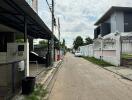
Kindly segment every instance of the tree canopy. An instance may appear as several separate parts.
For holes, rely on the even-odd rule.
[[[63,49],[65,46],[65,39],[63,39],[62,46]]]
[[[81,36],[77,36],[75,40],[74,39],[73,47],[76,51],[80,45],[81,46],[84,44],[83,39]]]
[[[83,44],[88,45],[93,43],[93,41],[90,37],[86,37],[88,38],[85,38],[85,43]]]
[[[76,51],[77,50],[79,46],[88,45],[93,43],[93,39],[89,38],[91,37],[86,37],[84,42],[83,39],[81,36],[77,36],[73,43],[73,47]]]
[[[45,48],[49,47],[48,46],[48,42],[46,40],[43,40],[39,41],[39,46]]]

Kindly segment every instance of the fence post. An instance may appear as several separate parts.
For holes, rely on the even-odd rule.
[[[101,60],[103,60],[103,39],[101,39]]]
[[[116,53],[117,65],[120,66],[121,64],[121,36],[119,35],[117,36],[116,37]]]

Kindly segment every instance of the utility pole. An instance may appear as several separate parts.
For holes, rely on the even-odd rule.
[[[54,62],[54,27],[55,23],[54,10],[54,0],[52,0],[52,3],[50,7],[50,5],[48,1],[49,0],[46,0],[46,2],[48,6],[52,16],[52,31],[50,43],[50,48],[51,46],[50,53],[50,60],[52,66]]]
[[[59,60],[60,58],[60,49],[61,51],[60,44],[60,21],[58,17],[58,31],[59,43]]]
[[[51,50],[52,48],[51,53],[51,60],[53,66],[54,60],[54,23],[55,25],[54,20],[55,22],[54,13],[54,0],[52,0],[52,29],[51,42]]]

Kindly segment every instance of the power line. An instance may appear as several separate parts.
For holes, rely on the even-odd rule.
[[[52,9],[48,1],[49,0],[46,0],[46,2],[48,6],[51,13],[52,13]]]
[[[48,6],[53,18],[52,21],[54,21],[54,26],[56,26],[56,21],[54,13],[54,0],[52,2],[52,4],[49,4],[48,0],[46,0],[46,2]]]

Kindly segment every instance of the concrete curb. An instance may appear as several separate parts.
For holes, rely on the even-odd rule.
[[[60,67],[63,61],[61,61],[53,68],[55,69],[51,71],[46,80],[44,84],[42,85],[44,85],[44,89],[47,89],[49,86],[54,77],[56,73]],[[48,100],[49,96],[50,93],[49,93],[42,99],[44,100]]]
[[[132,79],[118,72],[115,72],[109,69],[106,68],[108,67],[103,67],[96,64],[94,65],[97,65],[99,67],[111,72],[120,76],[125,79],[132,81]],[[84,59],[87,61],[89,60]],[[91,61],[88,62],[92,63]],[[93,63],[93,64],[94,64],[95,63]]]
[[[132,81],[132,79],[129,78],[118,72],[115,72],[104,67],[101,67],[104,69],[111,72],[120,76],[125,79]]]
[[[39,83],[44,85],[44,89],[46,89],[50,83],[50,82],[54,76],[56,71],[58,71],[59,66],[61,65],[62,61],[59,61],[46,75],[42,82]]]
[[[49,85],[53,78],[55,74],[58,70],[63,61],[58,62],[54,67],[50,67],[53,68],[49,71],[48,72],[46,75],[47,76],[44,76],[43,80],[41,82],[37,82],[41,84],[42,84],[44,89],[46,89]],[[17,95],[12,98],[11,100],[25,100],[23,95],[21,95],[21,90]],[[41,72],[42,73],[44,70]],[[43,99],[44,100],[45,100],[45,98]],[[47,96],[45,97],[47,98]],[[40,75],[40,74],[39,73],[39,75]],[[37,75],[37,77],[38,77],[38,76]],[[46,100],[47,100],[48,99],[46,99]]]

